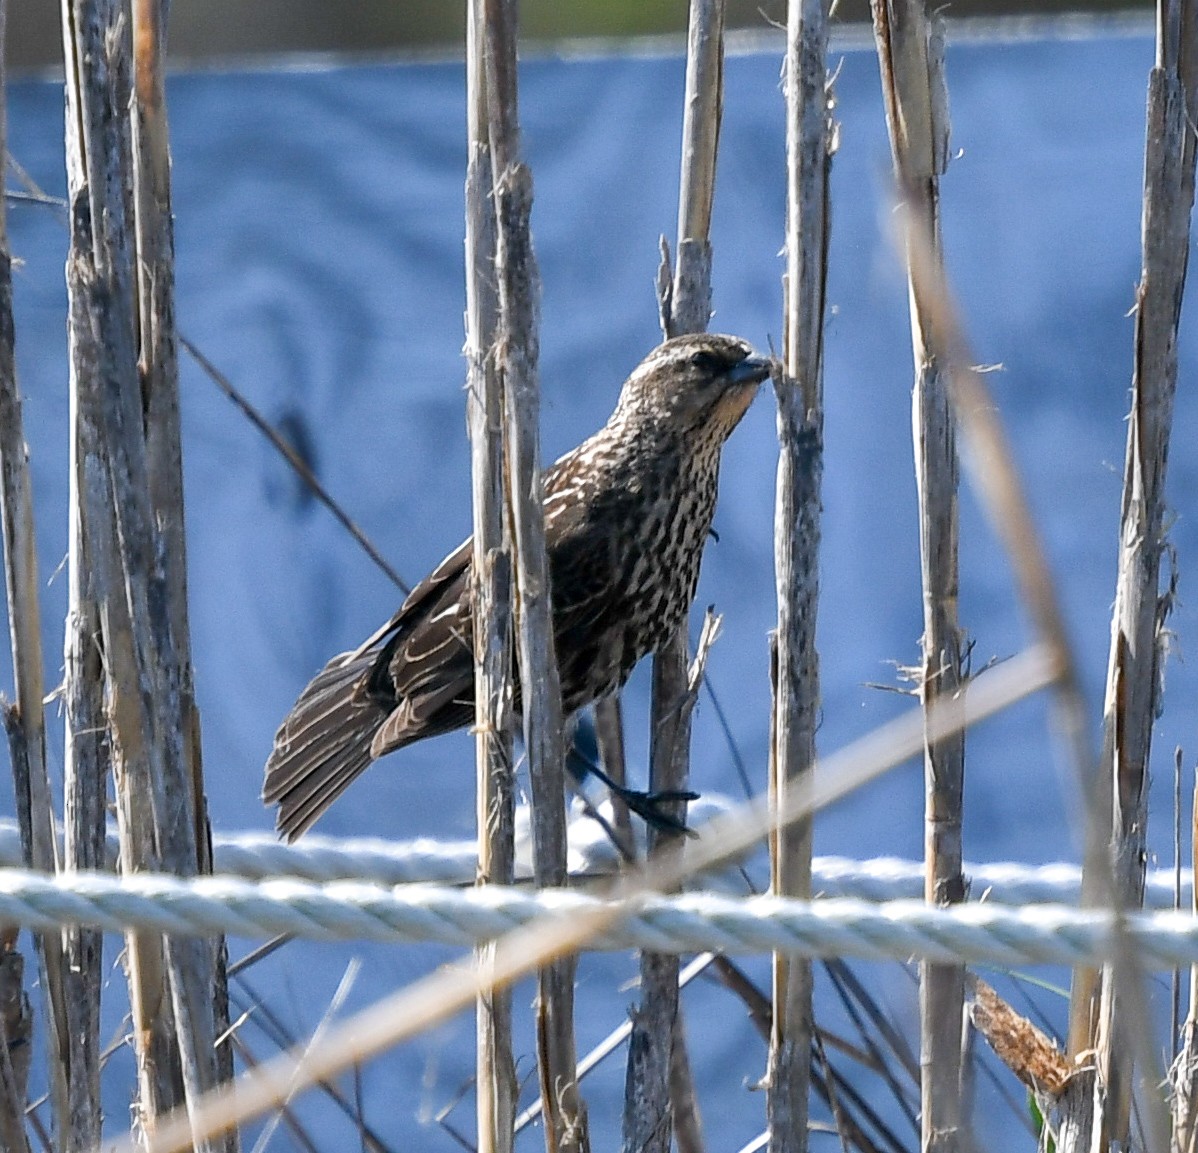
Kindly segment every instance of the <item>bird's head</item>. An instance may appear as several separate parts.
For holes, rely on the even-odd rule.
[[[748,342],[727,335],[693,334],[672,338],[657,347],[637,366],[624,385],[612,421],[632,422],[646,431],[674,431],[691,434],[705,432],[727,437],[741,419],[755,395],[759,385],[770,375],[771,361],[755,354]]]

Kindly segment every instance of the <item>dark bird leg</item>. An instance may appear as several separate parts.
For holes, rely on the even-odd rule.
[[[681,801],[693,801],[699,799],[699,794],[689,790],[637,791],[618,784],[600,767],[594,754],[580,745],[579,736],[585,742],[589,733],[593,745],[593,737],[588,723],[578,725],[578,732],[566,759],[566,769],[578,785],[584,784],[588,776],[596,777],[633,812],[654,828],[697,836],[683,821],[669,813],[664,806]]]

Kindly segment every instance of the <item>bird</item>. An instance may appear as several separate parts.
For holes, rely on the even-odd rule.
[[[607,424],[543,472],[543,507],[554,640],[565,717],[620,688],[640,659],[658,649],[687,621],[716,507],[721,450],[775,364],[737,336],[694,334],[670,338],[650,352],[626,379]],[[472,540],[468,538],[411,591],[395,615],[357,650],[334,657],[306,687],[278,729],[265,769],[263,801],[276,806],[277,832],[290,842],[305,832],[373,761],[420,740],[474,723]]]

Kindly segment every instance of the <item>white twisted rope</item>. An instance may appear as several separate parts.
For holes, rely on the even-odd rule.
[[[576,891],[529,892],[492,886],[479,889],[423,885],[384,887],[350,880],[321,885],[289,878],[256,883],[225,876],[186,879],[147,874],[119,877],[106,874],[66,873],[54,876],[7,868],[0,871],[0,921],[42,929],[82,923],[115,932],[132,925],[167,933],[264,937],[285,933],[312,939],[431,941],[464,946],[491,939],[547,913],[576,914],[592,908],[599,899]],[[1051,963],[1096,965],[1111,956],[1112,918],[1104,913],[1044,905],[1015,909],[985,902],[938,910],[918,901],[896,901],[881,905],[840,898],[801,902],[769,897],[731,898],[707,892],[672,897],[648,896],[630,901],[627,918],[594,946],[605,949],[640,947],[669,952],[719,951],[741,953],[777,951],[800,955],[1001,964]],[[1145,969],[1168,969],[1198,962],[1198,917],[1173,911],[1128,916],[1128,932]]]
[[[292,877],[315,882],[357,880],[389,885],[420,883],[471,884],[475,876],[477,847],[474,841],[443,842],[427,838],[398,842],[368,838],[338,839],[309,835],[296,845],[281,844],[271,833],[245,832],[213,836],[216,872],[249,879]],[[820,896],[854,898],[873,902],[922,898],[924,866],[919,862],[885,857],[864,861],[826,855],[813,860],[813,888]],[[1080,897],[1080,868],[1064,863],[1034,866],[1011,863],[967,864],[971,897],[1008,905],[1076,904]],[[587,876],[611,875],[618,863],[604,835],[584,837],[585,831],[599,828],[591,821],[571,823],[572,872]],[[1161,868],[1147,872],[1144,905],[1151,910],[1173,907],[1174,871]],[[0,867],[19,867],[23,864],[16,822],[0,818]],[[1192,884],[1191,870],[1182,870],[1182,908],[1189,907]],[[114,867],[118,849],[114,834],[108,842],[109,867]],[[743,880],[735,891],[744,892]]]

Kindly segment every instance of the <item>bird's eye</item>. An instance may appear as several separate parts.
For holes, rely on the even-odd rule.
[[[709,351],[701,350],[691,354],[690,362],[693,367],[706,374],[716,375],[724,371],[724,365],[718,357]]]

